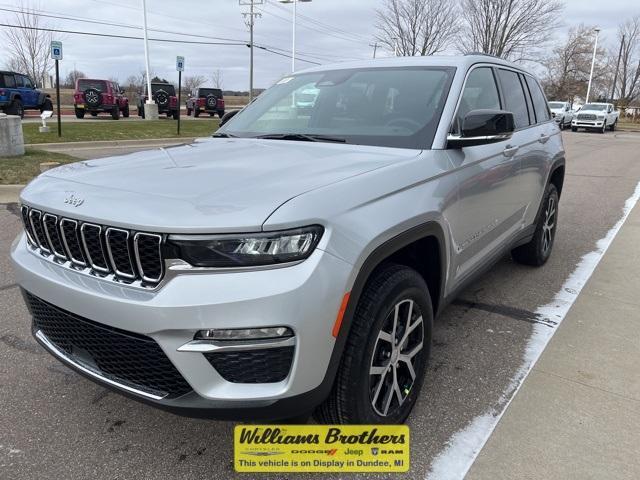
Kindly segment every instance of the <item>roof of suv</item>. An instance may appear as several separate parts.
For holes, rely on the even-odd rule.
[[[439,56],[391,57],[349,62],[343,62],[313,67],[295,73],[305,73],[335,70],[376,67],[381,68],[389,67],[440,66],[458,67],[462,69],[466,70],[471,66],[478,63],[487,63],[507,66],[521,71],[526,72],[521,66],[516,64],[494,56],[482,54],[467,54],[469,55]]]

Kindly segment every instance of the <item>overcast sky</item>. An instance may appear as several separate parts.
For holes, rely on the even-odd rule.
[[[297,53],[305,59],[321,63],[370,58],[373,51],[371,44],[375,33],[375,9],[383,0],[315,0],[298,4]],[[174,32],[241,41],[249,38],[242,14],[248,7],[240,7],[237,0],[147,0],[149,28]],[[244,46],[214,45],[192,45],[173,43],[150,42],[151,67],[154,74],[176,81],[175,58],[178,54],[186,57],[186,75],[203,75],[208,78],[219,68],[223,73],[225,89],[248,90],[249,49]],[[75,68],[94,78],[116,77],[123,81],[131,74],[139,74],[144,68],[143,41],[137,40],[94,37],[66,34],[62,38],[64,45],[64,59],[61,65],[61,75]],[[35,5],[44,13],[132,25],[142,25],[141,0],[31,0],[0,0],[0,8],[14,8],[23,3]],[[563,23],[554,36],[561,39],[570,26],[579,24],[598,25],[602,30],[600,39],[608,46],[614,46],[617,23],[633,14],[640,14],[640,2],[636,0],[565,0]],[[277,0],[264,0],[265,4],[259,7],[262,16],[255,21],[255,44],[278,48],[281,53],[291,53],[292,4],[280,4]],[[255,88],[266,87],[291,70],[291,59],[258,49],[255,53]],[[61,29],[141,37],[141,30],[58,19],[47,18],[42,21]],[[150,37],[215,42],[214,39],[179,36],[170,33],[150,32]],[[13,14],[0,10],[1,23],[11,23]],[[300,69],[314,64],[298,60],[295,68]],[[378,49],[379,56],[391,54]]]

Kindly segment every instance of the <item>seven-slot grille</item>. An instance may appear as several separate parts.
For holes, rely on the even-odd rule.
[[[30,245],[44,256],[76,269],[86,270],[93,274],[128,283],[136,282],[145,287],[153,287],[161,281],[164,273],[162,253],[162,236],[158,234],[132,231],[62,217],[23,205],[21,209],[21,215]]]
[[[577,118],[579,119],[577,120],[596,120],[596,115],[594,114],[578,114]]]

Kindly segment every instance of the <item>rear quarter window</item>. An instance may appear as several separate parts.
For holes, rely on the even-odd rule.
[[[4,74],[0,75],[0,87],[11,88],[15,88],[16,84],[14,76],[11,74]]]
[[[538,123],[550,120],[550,115],[547,101],[537,81],[533,77],[526,75],[525,77],[531,96],[537,121]]]
[[[515,128],[521,128],[529,126],[529,118],[525,93],[521,84],[518,73],[510,70],[499,69],[498,74],[500,81],[505,102],[505,109],[513,113],[515,124]]]

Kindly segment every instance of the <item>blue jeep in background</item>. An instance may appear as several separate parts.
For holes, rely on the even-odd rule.
[[[36,109],[42,111],[49,110],[53,110],[51,99],[49,95],[37,89],[35,84],[26,75],[8,71],[0,71],[0,111],[10,115],[15,115],[24,116],[24,110],[29,109]]]

